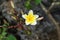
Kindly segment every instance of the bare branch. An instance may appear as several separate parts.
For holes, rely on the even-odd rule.
[[[60,5],[60,2],[53,2],[49,8],[48,10],[51,10],[54,6],[55,5]]]
[[[41,6],[43,10],[44,12],[45,10],[45,13],[49,18],[56,27],[57,28],[58,38],[60,40],[60,29],[58,24],[52,16],[49,11],[49,9],[48,11],[42,3]]]

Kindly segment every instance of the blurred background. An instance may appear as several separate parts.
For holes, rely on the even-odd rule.
[[[11,34],[15,36],[16,40],[60,40],[60,0],[0,0],[0,26],[1,26],[7,23],[9,24],[9,26],[6,31],[8,33],[5,35],[5,38],[6,36]],[[24,24],[24,20],[22,20],[22,14],[21,13],[26,13],[27,14],[29,10],[33,10],[34,11],[34,14],[36,14],[39,15],[39,17],[44,17],[44,19],[40,21],[37,21],[38,22],[37,25],[34,26],[30,25],[28,26]],[[2,33],[2,30],[0,30],[0,35]],[[2,27],[0,27],[0,29],[2,29]],[[10,39],[10,40],[13,40],[13,39]],[[22,21],[22,23],[20,21]],[[8,40],[8,39],[5,39]],[[14,16],[12,17],[12,16]],[[23,23],[23,25],[22,24]],[[16,26],[16,25],[18,25]],[[17,27],[17,26],[19,26]],[[24,26],[22,27],[22,26]],[[29,29],[27,30],[27,29]],[[15,17],[15,18],[14,18]],[[19,22],[20,22],[20,23]],[[23,28],[24,27],[24,28]],[[2,39],[1,39],[2,40]]]

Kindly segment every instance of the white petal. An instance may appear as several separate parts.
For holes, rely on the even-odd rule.
[[[25,24],[27,25],[31,24],[29,22],[25,21]]]
[[[32,14],[33,16],[33,10],[30,10],[28,14]]]
[[[40,16],[38,15],[33,15],[37,18]]]
[[[41,20],[45,17],[41,17],[36,20]]]
[[[36,20],[35,22],[31,23],[31,25],[36,25],[37,24]]]
[[[25,14],[21,16],[25,19],[26,19],[26,16],[28,15]]]

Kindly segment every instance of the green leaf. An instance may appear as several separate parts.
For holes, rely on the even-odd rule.
[[[3,27],[4,27],[8,26],[4,24]]]
[[[16,40],[16,39],[13,35],[9,35],[6,40]]]
[[[25,7],[28,9],[32,8],[31,7],[30,1],[32,0],[29,0],[25,2]]]
[[[3,24],[3,27],[5,27],[9,26],[9,23],[5,23],[7,24]]]
[[[29,30],[24,30],[24,33],[28,35],[31,35],[31,31]]]
[[[3,31],[2,36],[4,36],[8,33],[4,32]]]
[[[1,34],[3,29],[1,27],[0,30],[0,34]]]
[[[3,40],[6,36],[7,32],[6,34],[6,28],[2,27],[2,31],[0,35],[0,39]]]
[[[5,37],[6,33],[7,35],[6,28],[3,27],[2,34],[1,32],[2,37]]]
[[[37,4],[41,3],[42,0],[35,0],[36,5],[39,5]]]

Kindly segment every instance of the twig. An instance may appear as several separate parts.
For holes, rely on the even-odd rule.
[[[21,12],[22,16],[24,13],[22,9]]]
[[[52,8],[55,4],[55,2],[53,2],[49,8],[48,10],[51,10]]]
[[[48,10],[51,10],[54,6],[55,5],[60,5],[60,2],[53,2],[49,8]]]

